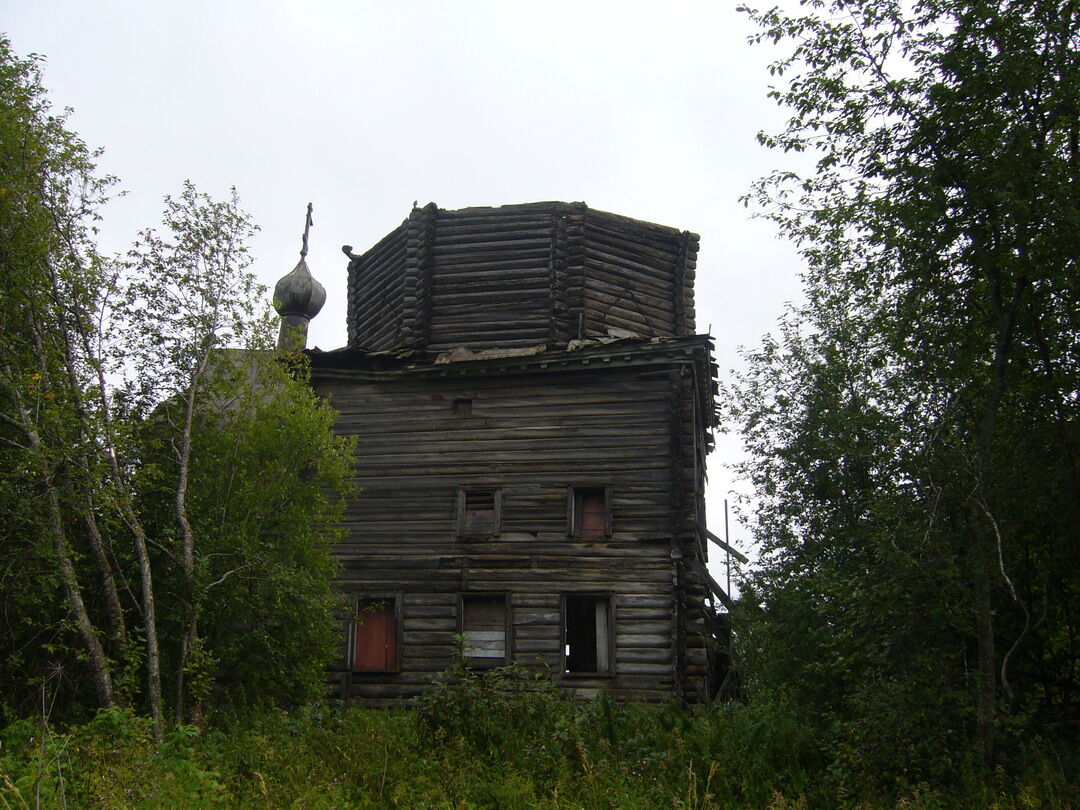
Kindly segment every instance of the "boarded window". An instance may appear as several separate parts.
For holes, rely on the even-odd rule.
[[[569,520],[571,533],[574,537],[589,538],[602,538],[611,534],[610,500],[610,488],[589,488],[575,487],[570,490],[569,506],[570,512]]]
[[[612,672],[613,645],[613,634],[610,596],[582,595],[565,595],[563,602],[564,665],[565,673],[587,673],[606,674]]]
[[[391,599],[368,599],[359,601],[355,617],[352,623],[351,644],[351,657],[353,671],[393,671],[397,669],[397,615],[395,601]]]
[[[464,655],[473,665],[499,665],[505,662],[507,657],[506,608],[506,600],[504,596],[472,595],[462,595],[462,604],[461,628],[464,639]]]
[[[498,534],[501,514],[501,491],[493,488],[468,488],[459,490],[458,507],[458,534],[463,537],[475,538],[488,537]]]

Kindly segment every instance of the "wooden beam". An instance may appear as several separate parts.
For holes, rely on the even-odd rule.
[[[749,564],[749,559],[736,549],[728,544],[702,524],[698,523],[698,527],[705,535],[722,549],[728,552],[740,562],[744,564]]]
[[[698,574],[702,576],[710,590],[721,602],[729,612],[735,611],[735,605],[728,595],[709,573],[705,566],[698,560],[694,559],[694,566]]]

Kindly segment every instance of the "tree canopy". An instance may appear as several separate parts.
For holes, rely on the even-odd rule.
[[[44,705],[69,715],[94,706],[148,708],[159,740],[167,709],[184,721],[202,709],[263,702],[296,703],[321,695],[324,669],[338,636],[330,543],[341,501],[329,493],[346,491],[353,446],[331,434],[334,412],[312,394],[302,361],[274,354],[268,296],[249,272],[246,240],[253,228],[235,196],[218,202],[186,183],[178,197],[166,196],[162,229],[144,231],[126,257],[105,257],[96,249],[94,224],[115,180],[96,174],[95,156],[50,108],[36,57],[22,59],[0,38],[0,376],[0,708],[14,715]]]
[[[748,601],[762,608],[747,634],[752,676],[762,691],[796,703],[818,723],[839,774],[897,783],[953,777],[955,761],[971,756],[992,764],[1033,730],[1049,734],[1080,723],[1078,624],[1080,481],[1075,460],[1080,431],[1080,295],[1076,248],[1080,238],[1080,7],[1067,0],[807,0],[781,8],[745,10],[760,29],[754,39],[791,48],[771,69],[778,82],[771,95],[791,113],[784,131],[759,136],[766,147],[813,156],[811,172],[777,171],[756,184],[747,198],[797,244],[804,258],[806,302],[787,313],[778,335],[748,355],[750,369],[733,387],[732,413],[751,455],[742,469],[755,488],[754,521],[764,565],[749,581]]]

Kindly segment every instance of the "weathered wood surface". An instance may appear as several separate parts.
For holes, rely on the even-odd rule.
[[[398,344],[399,330],[404,314],[404,267],[406,255],[406,232],[403,225],[391,232],[361,257],[350,262],[348,274],[348,299],[350,303],[347,309],[348,338],[350,345],[365,345],[373,347],[387,348]]]
[[[695,479],[687,480],[672,446],[686,434],[694,447],[697,425],[682,425],[695,408],[681,404],[693,392],[672,387],[672,371],[661,366],[615,367],[603,364],[529,374],[511,373],[440,378],[403,375],[390,379],[321,379],[315,368],[316,387],[341,413],[338,430],[358,436],[358,485],[364,494],[347,508],[344,524],[349,534],[337,549],[345,592],[357,598],[371,594],[400,594],[403,620],[400,672],[382,676],[340,671],[333,676],[340,692],[353,701],[379,703],[402,701],[420,690],[429,675],[449,665],[460,626],[459,594],[510,594],[510,629],[507,640],[513,658],[528,666],[547,666],[558,675],[562,667],[560,594],[610,594],[614,601],[615,671],[611,676],[564,675],[561,682],[573,691],[605,688],[620,699],[664,700],[676,693],[677,661],[687,658],[675,645],[703,646],[675,626],[689,611],[675,602],[687,598],[673,587],[682,565],[672,558],[672,526],[684,517],[694,519]],[[500,487],[502,523],[498,534],[481,540],[457,536],[457,493],[461,487]],[[573,538],[568,514],[568,487],[611,487],[612,532],[607,538]],[[689,507],[671,497],[677,479],[676,491],[690,490]],[[454,401],[472,400],[468,415],[455,414]],[[703,591],[690,597],[703,602]]]
[[[463,346],[470,348],[518,347],[543,344],[563,346],[576,337],[605,336],[612,327],[648,337],[673,337],[694,333],[693,277],[698,245],[697,235],[588,208],[583,203],[535,203],[494,208],[471,208],[448,212],[432,204],[414,209],[404,223],[349,265],[349,345],[377,352],[403,347],[438,352]]]
[[[401,618],[401,672],[384,674],[335,671],[331,677],[343,698],[374,703],[396,702],[415,694],[431,673],[448,666],[462,622],[462,594],[509,595],[506,643],[515,659],[562,673],[562,594],[594,595],[613,607],[614,671],[611,675],[564,674],[563,685],[585,698],[607,688],[616,698],[698,700],[707,693],[704,620],[709,583],[702,568],[708,550],[697,527],[704,521],[704,458],[711,446],[716,386],[706,343],[693,335],[697,235],[568,203],[535,204],[445,211],[432,204],[414,209],[400,226],[349,265],[349,339],[352,367],[335,366],[336,359],[313,356],[315,385],[341,413],[337,430],[358,436],[360,500],[350,504],[344,519],[347,536],[337,549],[345,592],[355,599],[376,595],[395,599]],[[610,529],[601,537],[574,537],[568,489],[610,488]],[[491,537],[464,536],[458,514],[464,488],[498,488],[500,526]],[[543,357],[432,364],[441,351],[548,347]],[[610,350],[563,351],[574,339],[604,337],[616,331],[669,341]]]

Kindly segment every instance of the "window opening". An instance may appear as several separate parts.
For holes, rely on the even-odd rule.
[[[464,642],[463,654],[474,665],[499,665],[507,659],[506,606],[506,598],[502,595],[462,595],[462,620],[461,625]]]
[[[570,522],[572,535],[576,537],[591,538],[601,538],[610,535],[610,523],[609,492],[608,488],[573,488],[572,493]]]
[[[358,602],[355,618],[352,623],[351,644],[352,669],[356,671],[384,671],[397,669],[397,616],[395,600],[385,599],[365,599]]]
[[[470,416],[472,413],[473,400],[471,399],[460,398],[453,401],[452,410],[453,414],[457,416]]]
[[[465,489],[459,491],[458,520],[458,534],[465,537],[485,537],[498,534],[501,509],[501,492],[496,489]]]
[[[564,672],[569,673],[610,673],[612,669],[611,597],[590,595],[566,595],[564,599]]]

